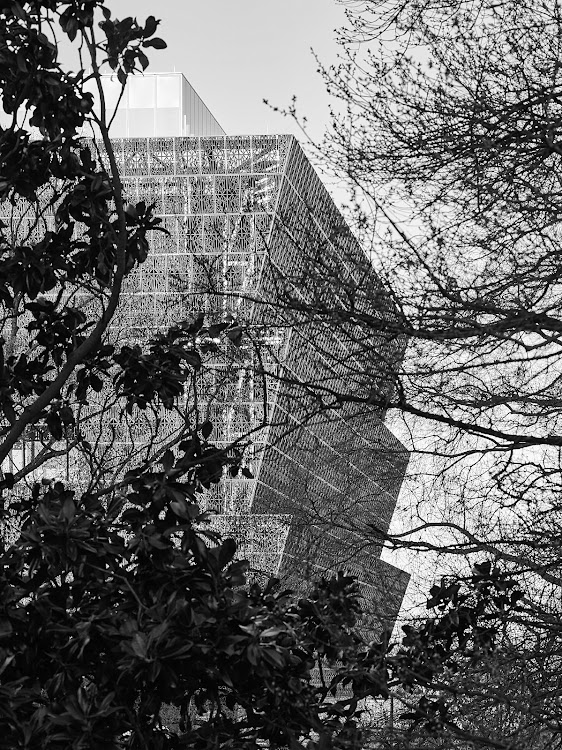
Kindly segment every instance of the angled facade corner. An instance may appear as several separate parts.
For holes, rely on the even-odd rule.
[[[158,237],[152,252],[137,274],[122,302],[122,315],[129,331],[134,320],[143,324],[141,335],[202,311],[212,323],[228,314],[247,323],[271,371],[283,372],[285,379],[267,376],[251,345],[243,347],[236,362],[220,356],[208,364],[206,414],[216,426],[216,440],[224,445],[249,433],[254,437],[248,464],[255,478],[225,479],[207,505],[215,514],[214,527],[235,537],[256,573],[276,574],[292,585],[342,567],[358,576],[371,621],[395,618],[408,577],[380,560],[380,546],[373,545],[364,532],[367,522],[388,530],[409,454],[384,425],[384,415],[348,406],[316,412],[314,399],[306,396],[306,383],[322,381],[327,388],[344,391],[365,386],[355,381],[365,369],[380,373],[380,387],[385,389],[386,377],[403,354],[404,341],[382,341],[350,351],[352,337],[327,332],[314,316],[319,304],[329,305],[337,288],[326,290],[327,299],[318,300],[320,273],[354,284],[353,273],[360,273],[365,296],[357,304],[368,305],[381,300],[379,315],[392,314],[380,284],[321,182],[292,136],[217,136],[206,138],[115,139],[114,145],[129,199],[155,202],[169,235]],[[294,305],[294,292],[305,304]],[[273,301],[285,309],[280,315]]]

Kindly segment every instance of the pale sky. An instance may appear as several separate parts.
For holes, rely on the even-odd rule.
[[[291,132],[298,135],[296,127],[290,120],[272,112],[261,100],[266,99],[280,107],[289,106],[293,94],[297,96],[298,110],[309,119],[312,134],[316,139],[320,138],[328,121],[329,99],[311,51],[311,46],[324,63],[334,63],[338,52],[334,30],[345,23],[344,8],[335,0],[188,0],[111,0],[109,5],[117,18],[132,15],[140,21],[150,15],[163,19],[157,33],[169,44],[166,50],[150,50],[151,63],[149,71],[160,72],[175,70],[184,74],[228,134]]]

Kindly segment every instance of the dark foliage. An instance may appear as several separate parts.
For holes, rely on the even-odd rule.
[[[158,23],[152,16],[142,26],[133,18],[115,20],[102,0],[9,0],[0,4],[0,80],[3,108],[11,123],[0,129],[0,198],[12,219],[0,226],[0,286],[2,338],[0,342],[0,459],[3,463],[1,520],[17,518],[16,530],[4,535],[0,553],[0,748],[135,748],[295,746],[305,740],[323,747],[353,745],[359,738],[357,706],[325,701],[332,686],[311,678],[313,667],[347,662],[361,642],[352,632],[358,607],[355,583],[344,575],[319,583],[308,599],[298,602],[272,585],[243,589],[245,563],[234,562],[235,542],[211,535],[197,503],[200,493],[220,481],[224,468],[250,476],[236,447],[218,448],[209,442],[213,424],[197,421],[172,445],[116,474],[113,484],[90,485],[87,491],[53,480],[33,481],[33,473],[44,463],[75,448],[91,457],[93,450],[76,415],[99,396],[133,419],[146,411],[185,409],[185,391],[220,334],[236,347],[242,335],[234,320],[205,327],[202,315],[162,332],[144,346],[112,343],[108,334],[114,322],[124,278],[147,258],[150,233],[161,229],[150,205],[126,203],[106,125],[111,113],[97,112],[84,83],[94,80],[103,103],[100,71],[108,65],[120,82],[149,63],[144,50],[166,46],[155,34]],[[66,73],[59,61],[55,33],[63,32],[89,62],[76,74]],[[6,461],[23,441],[41,443],[38,455],[14,468]],[[98,145],[86,145],[78,132],[86,121],[95,127]],[[180,726],[166,728],[161,721],[165,706],[176,709]]]
[[[326,666],[355,653],[359,642],[352,632],[358,607],[355,583],[344,576],[321,582],[308,599],[297,602],[271,582],[264,590],[257,585],[243,590],[245,562],[233,562],[235,543],[229,540],[211,545],[204,538],[205,520],[194,501],[195,485],[207,484],[208,464],[198,436],[183,446],[180,459],[165,455],[160,472],[137,471],[129,476],[130,490],[108,504],[91,494],[78,497],[60,483],[35,488],[31,496],[17,504],[22,520],[21,536],[0,557],[0,727],[0,748],[95,748],[254,747],[260,741],[287,747],[315,732],[321,744],[344,746],[359,736],[354,709],[325,701],[329,686],[315,686],[310,673],[321,659]],[[165,703],[178,709],[179,729],[162,726],[161,715]]]

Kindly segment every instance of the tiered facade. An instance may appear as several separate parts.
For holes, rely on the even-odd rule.
[[[384,392],[403,349],[403,341],[386,342],[363,333],[362,318],[394,315],[381,285],[294,138],[288,136],[216,137],[206,138],[145,138],[113,140],[128,199],[154,203],[168,233],[155,235],[149,257],[129,283],[120,309],[119,336],[143,342],[148,335],[178,321],[204,312],[207,325],[228,319],[240,324],[244,334],[238,344],[222,345],[206,362],[197,384],[198,410],[215,425],[214,441],[224,444],[249,439],[248,464],[255,478],[238,477],[223,481],[208,502],[218,528],[237,537],[243,554],[255,570],[277,574],[294,586],[327,570],[343,568],[356,574],[361,582],[366,608],[375,619],[394,620],[409,577],[381,560],[375,534],[365,535],[366,523],[384,532],[388,527],[407,462],[407,452],[382,423],[385,415],[330,401],[331,393],[362,394],[366,388]],[[326,396],[319,406],[318,389]]]

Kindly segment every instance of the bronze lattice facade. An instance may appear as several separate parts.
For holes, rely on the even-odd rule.
[[[206,364],[199,389],[200,407],[215,426],[214,438],[223,445],[250,435],[252,445],[246,456],[254,479],[240,477],[224,480],[206,503],[216,513],[214,525],[238,538],[242,553],[257,571],[275,573],[294,586],[327,570],[342,568],[353,572],[361,582],[366,608],[373,617],[394,621],[408,580],[408,575],[381,560],[375,533],[365,533],[368,523],[383,532],[388,529],[408,459],[406,450],[384,425],[384,414],[333,400],[333,393],[359,394],[375,388],[379,393],[390,387],[391,371],[400,360],[405,342],[365,333],[360,321],[367,317],[395,315],[382,286],[295,139],[289,136],[131,138],[112,141],[129,199],[154,203],[168,233],[154,236],[150,256],[129,283],[121,305],[119,327],[124,336],[142,342],[151,332],[201,312],[212,323],[231,315],[245,330],[240,345],[216,353]]]

